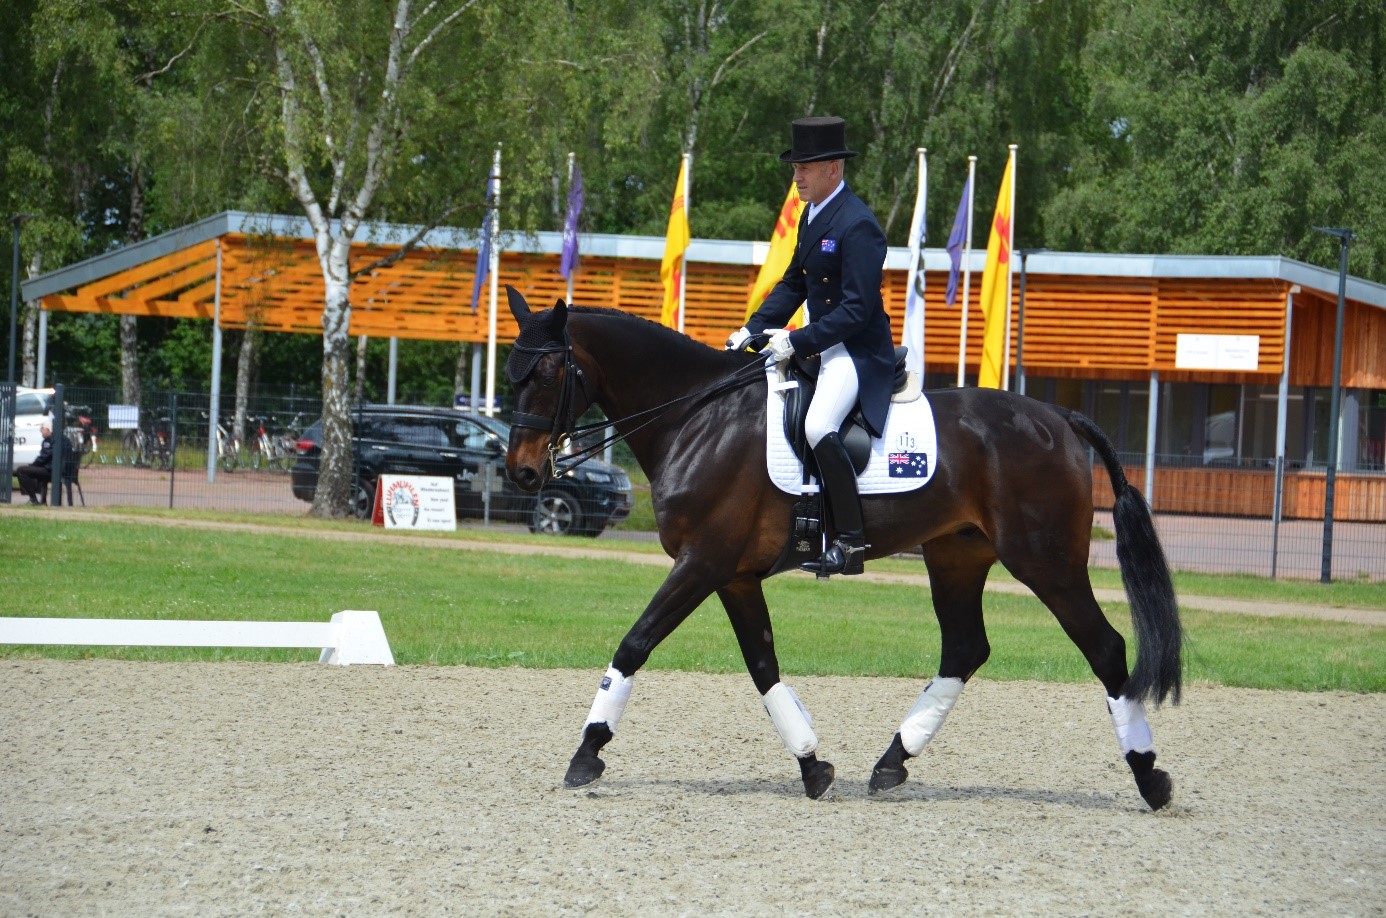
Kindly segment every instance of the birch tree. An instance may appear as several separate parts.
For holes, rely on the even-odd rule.
[[[353,471],[349,409],[350,337],[352,268],[349,261],[351,246],[394,165],[412,124],[405,107],[420,60],[477,0],[431,0],[416,11],[408,0],[397,0],[387,9],[379,1],[335,4],[321,0],[263,0],[263,14],[237,6],[245,21],[263,32],[269,42],[278,97],[278,127],[282,136],[283,178],[311,225],[323,280],[322,343],[322,456],[312,513],[320,517],[345,516],[350,506]]]

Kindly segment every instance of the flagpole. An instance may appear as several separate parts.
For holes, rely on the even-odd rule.
[[[484,412],[489,418],[495,414],[495,367],[497,340],[497,279],[499,263],[499,210],[501,198],[501,152],[502,144],[498,143],[494,154],[492,174],[495,180],[495,195],[490,224],[491,243],[488,263],[489,277],[489,291],[486,395]]]
[[[969,158],[967,188],[968,196],[965,240],[963,252],[963,287],[958,370],[957,375],[957,386],[962,388],[965,384],[967,333],[970,302],[970,253],[973,225],[973,216],[975,192],[975,168],[977,157],[971,154]]]
[[[575,166],[575,152],[570,152],[567,159],[568,171],[568,185],[569,193],[571,196],[572,190]],[[574,272],[570,271],[567,278],[566,295],[566,302],[571,304],[573,300],[574,286]]]
[[[1006,241],[1007,257],[1006,267],[1007,273],[1005,328],[1006,335],[1003,356],[1003,373],[1002,390],[1009,390],[1010,374],[1012,291],[1012,281],[1013,277],[1012,260],[1014,253],[1015,194],[1016,178],[1015,166],[1017,145],[1010,143],[1008,167],[1011,177],[1009,209],[1010,219],[1007,229],[1009,237]]]
[[[685,329],[685,312],[687,277],[687,247],[680,256],[678,318],[677,329],[682,333]],[[683,154],[683,166],[684,184],[682,190],[684,212],[686,216],[691,213],[690,207],[691,167],[692,153]]]

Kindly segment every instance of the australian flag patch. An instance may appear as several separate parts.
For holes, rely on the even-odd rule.
[[[927,478],[929,474],[928,454],[921,452],[889,453],[888,460],[889,478]]]
[[[837,249],[837,240],[829,238],[823,238],[820,243],[820,250],[825,253],[836,253]]]

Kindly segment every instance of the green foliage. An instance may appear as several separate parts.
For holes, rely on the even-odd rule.
[[[807,0],[522,0],[476,0],[436,34],[400,91],[401,118],[387,134],[387,167],[365,219],[411,224],[443,219],[467,247],[483,216],[485,181],[497,143],[503,147],[502,227],[515,234],[560,228],[570,151],[585,175],[584,231],[662,235],[682,150],[694,153],[691,223],[695,237],[767,238],[790,176],[775,156],[788,145],[788,121],[804,114],[838,113],[849,119],[849,181],[878,212],[892,244],[904,244],[915,191],[914,148],[928,147],[931,182],[927,240],[937,246],[947,237],[969,154],[978,155],[976,214],[982,224],[991,211],[1008,143],[1018,144],[1017,245],[1108,252],[1284,255],[1331,267],[1337,251],[1313,226],[1348,225],[1359,233],[1349,270],[1386,281],[1386,23],[1377,0],[1270,0],[907,0],[871,4]],[[281,100],[271,37],[281,37],[299,74],[306,173],[333,214],[359,189],[358,173],[380,89],[394,0],[285,0],[286,17],[272,22],[264,4],[208,0],[16,0],[0,6],[0,53],[8,72],[0,103],[0,197],[5,211],[40,215],[23,228],[24,261],[45,271],[109,249],[140,228],[133,201],[144,190],[144,231],[151,235],[227,209],[296,213],[302,210],[286,184]],[[139,323],[144,371],[161,377],[189,356],[188,339],[166,322]],[[49,367],[72,380],[113,363],[74,349],[107,341],[83,325],[64,330]],[[261,378],[318,369],[321,345],[286,346],[269,335]],[[413,351],[420,394],[450,392],[453,355],[443,348]],[[411,36],[415,42],[467,0],[433,6]],[[331,203],[331,149],[346,152],[339,198]],[[371,385],[381,385],[377,347],[371,344]],[[316,63],[301,39],[315,38]],[[326,95],[311,76],[320,65]]]

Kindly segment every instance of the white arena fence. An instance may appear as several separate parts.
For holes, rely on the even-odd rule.
[[[0,617],[0,644],[86,646],[310,648],[321,648],[320,662],[335,665],[371,664],[393,665],[394,659],[377,611],[348,610],[335,613],[329,622],[281,622]]]

